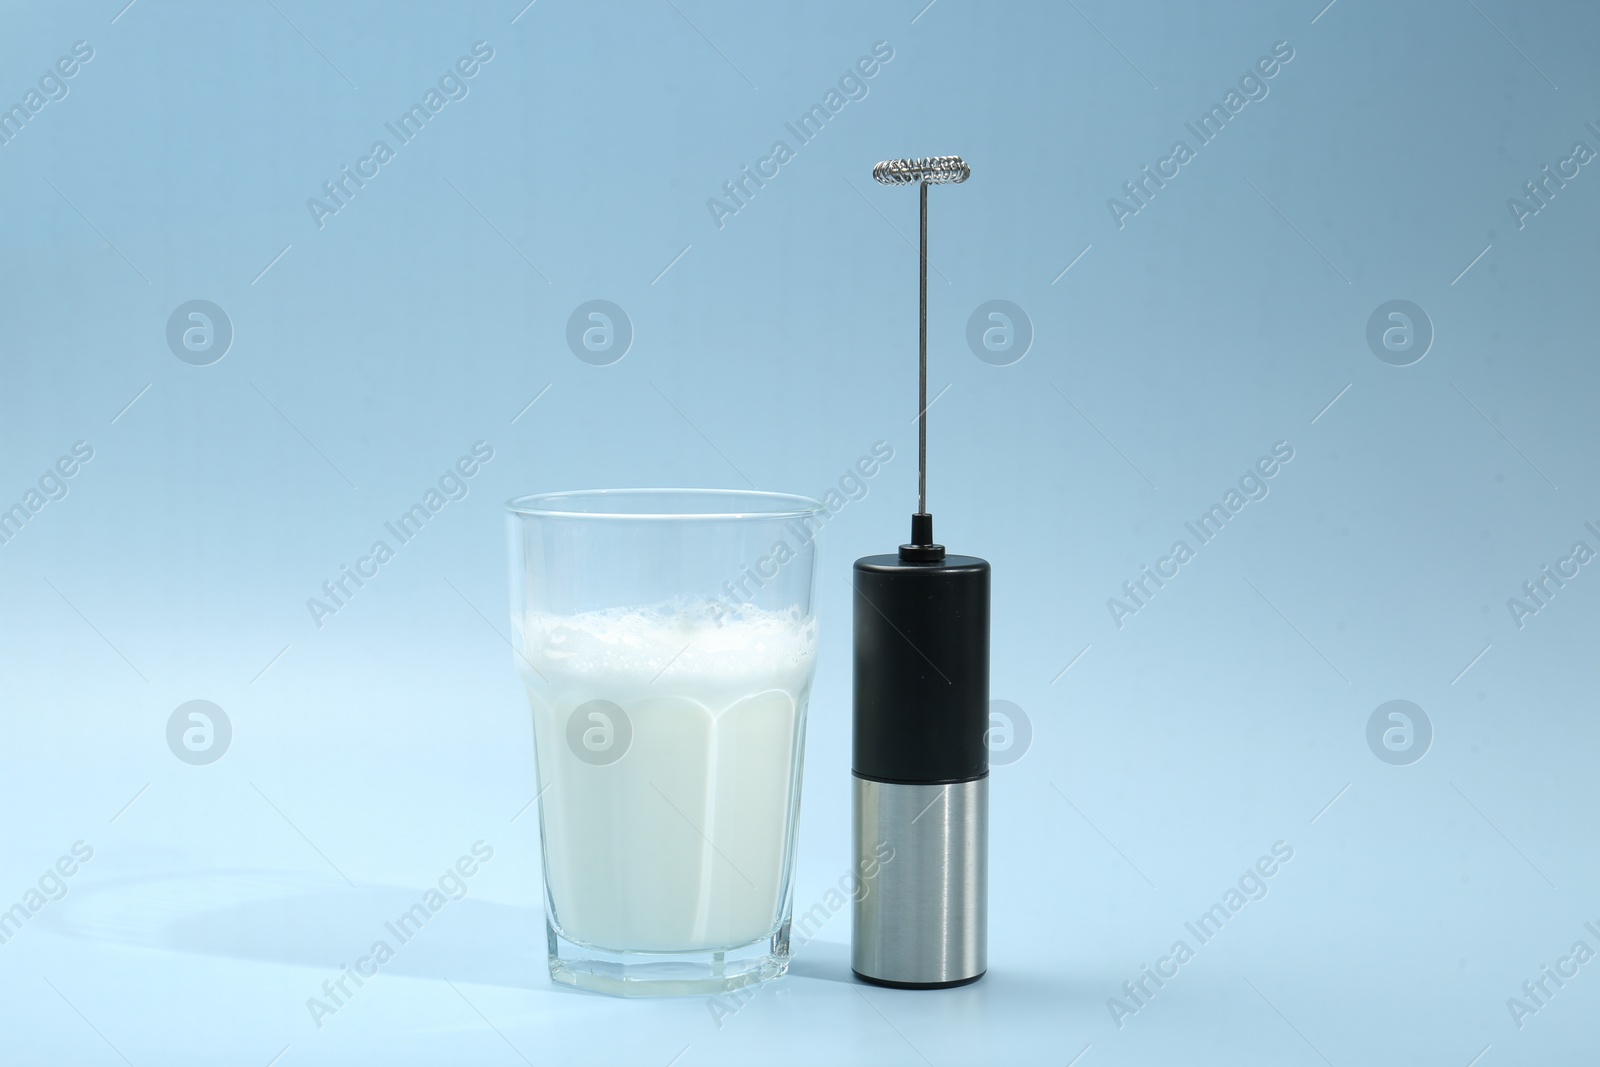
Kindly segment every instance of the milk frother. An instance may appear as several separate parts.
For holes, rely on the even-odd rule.
[[[927,214],[929,185],[964,183],[971,170],[959,156],[890,160],[876,165],[873,178],[886,185],[920,185],[918,507],[912,518],[911,539],[896,552],[857,559],[853,572],[853,846],[859,870],[878,870],[853,907],[852,968],[865,981],[900,988],[943,988],[973,982],[986,972],[989,624],[990,564],[978,557],[950,554],[935,541],[926,499],[927,353]]]

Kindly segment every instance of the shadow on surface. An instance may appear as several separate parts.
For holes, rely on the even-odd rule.
[[[367,885],[336,887],[280,872],[227,870],[203,872],[189,871],[122,876],[74,888],[70,897],[43,910],[34,921],[38,927],[74,938],[179,952],[304,966],[336,972],[373,953],[378,941],[386,944],[394,956],[381,967],[382,973],[530,989],[549,989],[541,911],[475,899],[438,896],[445,902],[432,912],[424,900],[427,889]]]
[[[812,940],[793,949],[793,956],[788,972],[792,977],[838,982],[846,984],[862,984],[855,978],[851,969],[850,945],[820,940]]]

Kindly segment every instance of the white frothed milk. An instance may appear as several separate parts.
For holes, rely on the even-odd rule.
[[[816,651],[815,622],[798,613],[746,609],[718,620],[708,606],[674,605],[657,609],[616,609],[565,616],[528,614],[520,621],[526,660],[518,663],[531,701],[539,782],[544,861],[551,908],[558,930],[569,940],[601,948],[653,951],[712,950],[748,944],[773,932],[783,895],[792,799],[798,804],[798,760]]]

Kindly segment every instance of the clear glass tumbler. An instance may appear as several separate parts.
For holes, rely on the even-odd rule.
[[[719,490],[610,490],[523,497],[509,502],[513,625],[518,667],[529,695],[534,729],[550,972],[553,980],[616,995],[716,993],[776,977],[788,969],[794,855],[807,706],[816,658],[814,534],[827,513],[817,501],[791,495]]]

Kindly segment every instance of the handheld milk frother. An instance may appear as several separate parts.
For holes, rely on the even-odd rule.
[[[973,982],[986,971],[988,709],[990,564],[978,557],[951,555],[935,542],[926,502],[927,340],[927,208],[929,185],[965,182],[971,170],[958,156],[883,161],[873,169],[876,181],[889,185],[920,184],[918,500],[910,541],[896,553],[864,557],[854,563],[854,668],[853,717],[854,847],[859,871],[878,870],[873,883],[854,904],[853,971],[866,981],[902,988],[940,988]]]

